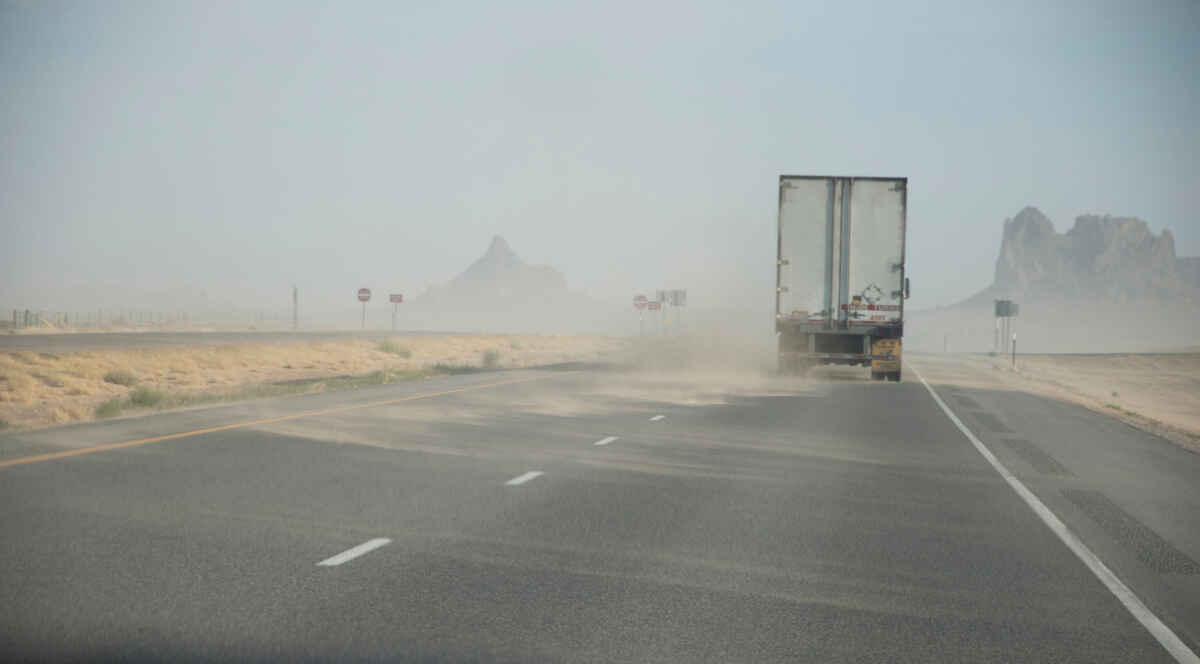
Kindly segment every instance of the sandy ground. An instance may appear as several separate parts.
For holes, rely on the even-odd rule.
[[[243,344],[220,346],[182,346],[141,349],[84,351],[58,354],[27,352],[0,353],[0,428],[42,427],[93,419],[96,407],[107,400],[126,398],[137,387],[146,387],[171,395],[236,395],[251,387],[319,378],[362,375],[377,371],[418,372],[440,364],[478,367],[485,364],[484,353],[494,353],[496,368],[517,368],[571,361],[607,360],[627,344],[621,340],[599,337],[488,335],[462,335],[395,338],[389,350],[380,340],[334,340],[276,344]],[[104,381],[111,371],[125,371],[136,377],[136,385],[126,386]]]
[[[243,343],[220,346],[180,346],[53,353],[19,352],[0,353],[0,429],[42,427],[94,419],[96,407],[109,399],[127,399],[135,388],[146,387],[171,395],[213,395],[232,398],[253,396],[255,387],[339,376],[359,376],[380,371],[417,373],[438,364],[481,367],[486,352],[494,353],[498,368],[517,368],[571,361],[617,361],[641,369],[618,385],[601,384],[591,393],[523,405],[530,412],[584,412],[603,407],[607,399],[643,391],[645,398],[682,403],[709,403],[740,394],[774,393],[782,387],[770,378],[774,362],[773,349],[738,343],[726,338],[692,337],[641,341],[600,337],[493,335],[446,335],[393,338],[390,348],[378,339],[331,339],[281,343]],[[1169,354],[1029,355],[1020,357],[1014,372],[1005,360],[974,354],[913,354],[910,358],[930,382],[993,389],[1019,390],[1072,402],[1112,416],[1200,453],[1200,347]],[[134,386],[117,385],[103,380],[110,371],[125,371],[137,378]],[[823,375],[809,376],[808,383],[849,377]],[[795,391],[794,379],[783,387]]]
[[[1200,453],[1200,352],[1191,349],[1187,352],[1164,354],[1033,355],[1019,357],[1015,372],[1008,361],[983,355],[927,354],[913,355],[911,360],[930,382],[994,389],[1018,390],[1080,404],[1095,411],[1105,413]]]

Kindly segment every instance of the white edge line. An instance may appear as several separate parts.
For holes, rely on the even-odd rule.
[[[1035,513],[1108,589],[1179,664],[1200,664],[1200,658],[1140,600],[1138,596],[1127,586],[1030,490],[1005,467],[980,440],[976,437],[948,407],[915,367],[909,364],[936,402],[949,418],[991,465]]]
[[[392,541],[387,538],[375,538],[361,544],[329,558],[317,563],[318,566],[335,566],[340,565],[351,560],[390,543]]]
[[[650,421],[657,421],[661,420],[665,418],[665,415],[660,414],[654,416],[650,418]]]
[[[544,474],[542,471],[529,471],[506,482],[506,485],[514,486],[523,484],[535,478]]]
[[[614,436],[610,436],[597,441],[593,444],[596,446],[603,446],[615,441],[619,439],[618,437]]]

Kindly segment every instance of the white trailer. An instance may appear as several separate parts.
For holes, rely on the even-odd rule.
[[[910,293],[905,271],[905,246],[907,178],[780,175],[779,185],[776,315],[780,371],[801,373],[814,364],[842,364],[870,366],[872,378],[900,381],[904,302]]]

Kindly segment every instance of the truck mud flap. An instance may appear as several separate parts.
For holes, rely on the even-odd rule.
[[[878,359],[872,358],[871,368],[873,373],[890,375],[894,373],[898,377],[901,370],[901,340],[897,338],[874,339],[871,350],[873,355],[885,355],[890,357]]]

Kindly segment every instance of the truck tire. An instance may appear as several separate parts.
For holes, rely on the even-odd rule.
[[[884,381],[888,374],[881,372],[876,372],[872,371],[871,374],[871,379],[874,381]]]
[[[900,370],[895,372],[887,373],[887,379],[890,381],[897,382],[897,383],[901,381],[901,374]]]

